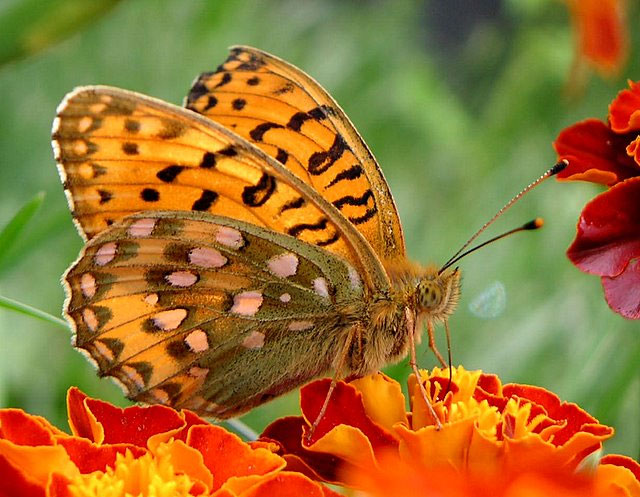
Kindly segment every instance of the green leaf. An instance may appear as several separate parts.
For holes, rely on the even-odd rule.
[[[0,265],[1,267],[7,254],[23,231],[29,222],[36,214],[43,202],[45,196],[44,192],[39,192],[29,201],[22,207],[18,211],[0,232]]]

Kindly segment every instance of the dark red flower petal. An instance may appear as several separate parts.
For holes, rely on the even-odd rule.
[[[321,479],[328,482],[338,482],[337,470],[341,461],[338,457],[328,454],[307,450],[302,444],[304,429],[307,425],[304,418],[291,416],[278,419],[265,428],[259,440],[274,441],[282,448],[278,453],[287,461],[287,470],[300,472],[314,479]]]
[[[617,133],[628,133],[629,131],[640,130],[640,82],[635,82],[629,81],[629,89],[621,90],[609,107],[609,121],[612,130]]]
[[[613,185],[623,180],[640,174],[640,166],[626,153],[626,147],[636,136],[620,135],[613,133],[606,124],[596,119],[588,119],[564,129],[558,136],[553,144],[560,159],[565,159],[569,160],[569,165],[557,175],[557,179],[572,180],[583,180],[608,185]]]
[[[305,440],[304,445],[311,445],[328,433],[333,428],[341,424],[352,426],[359,429],[369,441],[374,451],[387,448],[397,448],[398,442],[391,434],[375,423],[367,416],[362,399],[362,394],[354,387],[340,380],[336,385],[326,411],[312,437],[309,441]],[[308,423],[313,423],[316,419],[325,400],[331,381],[330,379],[321,379],[308,384],[301,389],[301,410]]]
[[[567,251],[568,258],[584,272],[612,277],[619,275],[624,271],[631,259],[640,257],[640,177],[630,179],[597,196],[585,206],[578,223],[576,238]]]
[[[134,445],[130,444],[97,445],[85,438],[73,437],[58,437],[57,444],[62,445],[73,462],[78,468],[83,475],[95,471],[105,472],[107,467],[114,467],[117,453],[124,454],[128,449],[136,459],[148,452],[146,450]]]
[[[602,457],[599,464],[611,464],[617,466],[624,467],[630,470],[638,481],[640,481],[640,463],[631,458],[630,457],[616,454],[609,454]]]
[[[603,277],[601,278],[607,302],[613,311],[625,317],[631,319],[640,319],[640,260],[637,259],[630,262],[624,271],[619,275],[615,277]]]

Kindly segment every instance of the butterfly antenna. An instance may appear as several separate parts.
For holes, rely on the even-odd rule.
[[[550,168],[545,173],[522,190],[516,195],[506,204],[469,239],[460,248],[442,267],[437,274],[440,274],[447,268],[460,259],[459,255],[481,234],[515,203],[527,193],[548,178],[559,173],[566,168],[569,164],[568,160],[563,159]],[[511,231],[513,232],[520,231],[524,229],[532,229],[522,227]],[[507,235],[507,233],[495,238],[498,239]]]
[[[447,387],[445,392],[445,396],[449,392],[451,387],[452,381],[452,362],[451,341],[451,337],[448,323],[448,319],[444,323],[446,333],[448,360],[449,377]]]

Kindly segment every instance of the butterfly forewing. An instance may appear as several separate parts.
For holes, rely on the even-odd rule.
[[[372,154],[343,111],[327,92],[314,80],[295,67],[273,56],[249,47],[234,47],[226,62],[214,72],[202,74],[193,85],[187,99],[187,107],[203,114],[244,137],[278,160],[335,206],[366,238],[382,260],[405,255],[404,239],[396,208],[387,184]],[[303,203],[290,205],[291,212],[304,207]]]
[[[76,330],[75,345],[84,350],[95,360],[102,374],[115,377],[122,383],[130,398],[188,408],[219,417],[235,415],[328,370],[347,339],[349,316],[357,316],[363,297],[363,284],[354,268],[337,256],[296,239],[237,220],[200,213],[178,212],[143,212],[123,219],[92,239],[65,277],[68,291],[67,314]]]

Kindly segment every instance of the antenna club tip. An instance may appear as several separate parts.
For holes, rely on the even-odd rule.
[[[544,220],[543,219],[538,217],[531,221],[530,221],[522,226],[522,229],[527,230],[534,230],[542,228],[544,224]]]
[[[567,159],[563,159],[559,161],[549,170],[549,176],[552,176],[557,174],[565,169],[569,165],[569,161]]]

